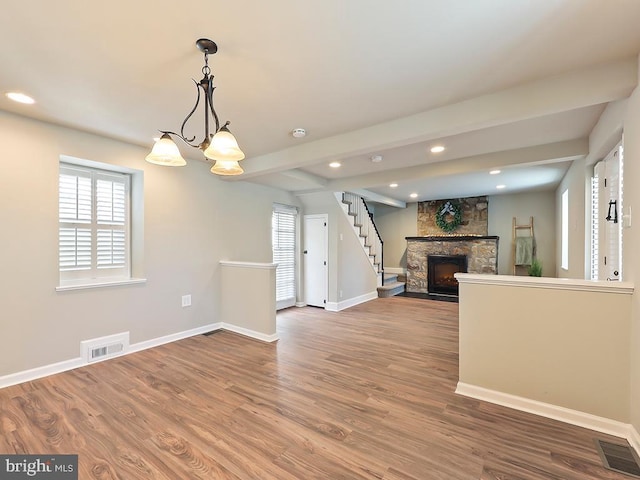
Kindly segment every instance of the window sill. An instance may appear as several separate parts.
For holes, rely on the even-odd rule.
[[[132,279],[109,281],[100,281],[92,283],[84,283],[64,285],[56,287],[56,291],[66,291],[87,289],[108,287],[117,286],[129,285],[136,284],[142,284],[147,282],[146,278],[130,278]]]

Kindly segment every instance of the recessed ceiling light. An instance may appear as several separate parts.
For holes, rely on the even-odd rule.
[[[16,102],[26,104],[34,104],[35,100],[31,97],[25,94],[17,92],[9,92],[5,94],[8,98]]]
[[[383,156],[381,155],[374,155],[372,156],[371,157],[371,161],[374,163],[378,163],[382,161],[383,160]]]
[[[291,133],[294,138],[303,138],[305,135],[306,137],[306,130],[303,128],[294,128]]]
[[[339,168],[341,165],[341,163],[336,161],[334,162],[332,162],[328,165],[332,168]]]
[[[433,153],[440,153],[444,151],[445,149],[445,147],[441,145],[437,145],[432,147],[431,147],[430,151]]]
[[[411,193],[410,196],[412,198],[417,198],[418,196],[418,194],[416,193]]]
[[[495,170],[491,170],[489,173],[492,175],[496,175],[501,173],[501,170],[497,169]]]
[[[398,184],[396,183],[392,183],[388,186],[391,188],[397,188],[398,186]]]
[[[495,187],[498,189],[505,189],[506,187],[506,185],[502,184],[498,185]]]

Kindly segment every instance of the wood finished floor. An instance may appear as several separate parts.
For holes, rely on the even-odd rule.
[[[630,478],[602,468],[593,439],[609,437],[584,429],[456,395],[458,356],[457,304],[397,297],[375,300],[336,314],[313,308],[293,308],[278,314],[279,342],[270,345],[227,332],[193,338],[28,383],[0,390],[0,453],[79,453],[79,479],[278,479],[380,479],[391,480],[460,479],[554,479],[561,480]]]

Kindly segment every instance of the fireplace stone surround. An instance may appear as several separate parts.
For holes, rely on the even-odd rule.
[[[406,291],[412,293],[429,293],[428,282],[428,255],[467,255],[467,272],[481,274],[497,274],[498,246],[499,236],[463,235],[457,236],[439,236],[405,237],[407,241],[407,268]]]

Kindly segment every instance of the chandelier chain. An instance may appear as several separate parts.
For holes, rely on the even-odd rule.
[[[211,73],[211,70],[208,64],[208,54],[206,51],[204,54],[205,65],[202,68],[202,72],[206,79]]]

